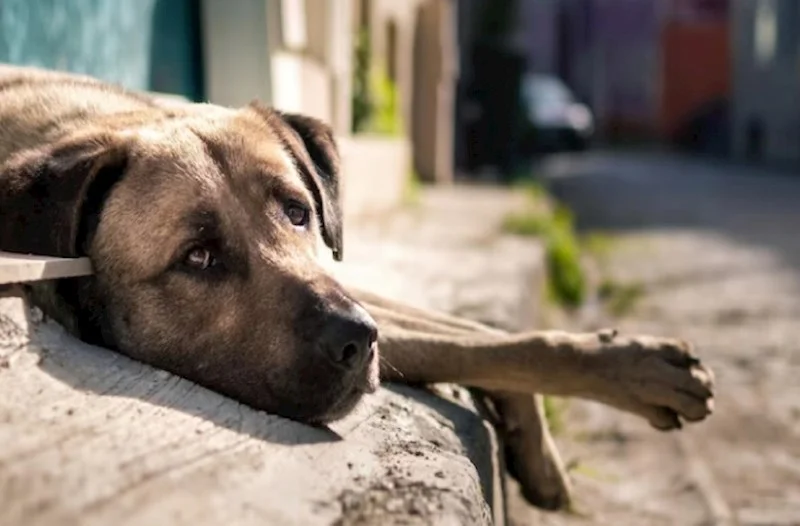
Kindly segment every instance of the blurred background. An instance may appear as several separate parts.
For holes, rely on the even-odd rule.
[[[88,73],[136,89],[176,94],[195,100],[236,106],[257,97],[280,108],[312,114],[332,123],[340,136],[393,138],[406,143],[414,172],[424,181],[445,182],[491,170],[509,179],[534,155],[612,145],[650,145],[722,157],[796,163],[800,149],[800,104],[797,100],[798,3],[792,0],[275,0],[271,1],[167,0],[3,0],[0,4],[0,61]]]
[[[800,235],[800,96],[800,0],[0,0],[0,61],[88,73],[130,88],[237,107],[257,98],[276,107],[319,117],[334,126],[343,156],[344,211],[349,216],[346,275],[408,300],[515,330],[534,325],[582,330],[612,324],[626,331],[684,337],[693,341],[716,373],[720,388],[714,417],[680,434],[655,434],[641,420],[578,401],[567,406],[548,400],[547,416],[588,515],[540,515],[518,503],[510,522],[545,524],[800,524]]]

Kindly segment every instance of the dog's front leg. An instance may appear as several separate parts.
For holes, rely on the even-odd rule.
[[[382,377],[387,380],[414,383],[452,382],[488,390],[530,394],[537,393],[579,397],[598,401],[644,417],[657,429],[667,430],[681,427],[681,421],[701,421],[713,411],[713,375],[692,353],[689,345],[680,340],[647,336],[622,336],[613,331],[594,333],[575,333],[549,331],[509,334],[487,328],[477,323],[414,308],[361,291],[351,291],[378,319],[380,335],[379,344],[383,358]],[[444,326],[442,330],[432,330],[439,325]]]
[[[645,336],[623,337],[608,331],[599,333],[573,333],[547,331],[510,335],[484,334],[461,335],[433,334],[390,324],[381,328],[380,349],[387,366],[382,368],[382,375],[388,380],[423,383],[452,382],[491,390],[579,397],[598,401],[644,417],[657,429],[667,430],[681,427],[682,420],[695,421],[704,419],[713,409],[713,375],[692,354],[688,345],[678,340]]]

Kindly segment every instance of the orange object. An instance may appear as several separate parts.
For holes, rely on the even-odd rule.
[[[730,87],[730,60],[729,29],[727,20],[715,21],[667,21],[663,27],[661,39],[662,61],[659,131],[664,138],[672,136],[682,124],[706,103],[729,95]]]

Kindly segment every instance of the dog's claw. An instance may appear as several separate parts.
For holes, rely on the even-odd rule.
[[[601,343],[606,344],[611,343],[618,333],[617,329],[613,328],[608,328],[602,329],[597,333],[599,339]]]

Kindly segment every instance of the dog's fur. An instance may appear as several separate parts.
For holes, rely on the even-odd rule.
[[[44,310],[86,341],[114,349],[202,384],[258,408],[308,422],[328,422],[349,412],[362,395],[376,388],[379,360],[373,344],[354,367],[338,367],[320,351],[322,335],[331,333],[331,320],[342,314],[367,328],[377,321],[382,379],[413,383],[453,382],[492,391],[504,416],[518,420],[517,453],[523,457],[532,426],[524,422],[537,413],[532,393],[586,397],[640,415],[660,430],[679,428],[682,421],[702,421],[712,410],[712,376],[682,341],[649,337],[541,332],[511,335],[467,321],[398,304],[363,291],[347,290],[329,277],[315,259],[319,236],[340,260],[342,253],[342,228],[338,197],[339,159],[331,129],[315,119],[274,110],[257,103],[235,110],[207,104],[168,104],[84,77],[0,65],[0,250],[68,257],[88,255],[94,267],[94,276],[33,287],[33,298]],[[310,211],[307,224],[297,226],[287,218],[289,204]],[[215,264],[205,269],[187,265],[187,254],[197,253],[212,256]]]

